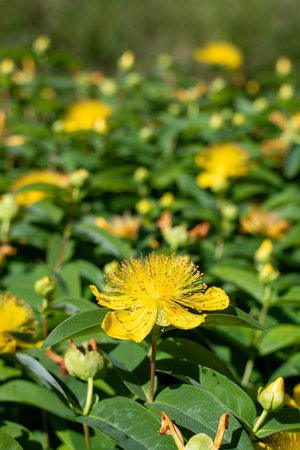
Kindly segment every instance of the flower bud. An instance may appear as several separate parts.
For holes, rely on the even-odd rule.
[[[149,126],[142,127],[139,133],[139,138],[144,141],[146,142],[150,140],[153,136],[154,132],[153,128]]]
[[[142,214],[147,214],[152,210],[152,206],[150,202],[146,199],[144,199],[146,198],[142,199],[136,204],[136,208],[139,213]]]
[[[47,276],[46,276],[41,279],[36,281],[34,287],[34,288],[38,295],[39,295],[44,298],[46,298],[50,300],[52,298],[55,291],[55,285],[53,281]]]
[[[167,192],[160,198],[159,202],[161,207],[163,208],[167,208],[173,204],[174,200],[174,196],[172,192]]]
[[[0,64],[0,73],[4,75],[8,75],[12,73],[14,71],[15,67],[15,62],[10,58],[6,58],[2,60]]]
[[[288,100],[292,98],[294,94],[294,87],[290,84],[282,84],[279,89],[278,94],[279,97],[284,100]]]
[[[131,51],[125,51],[121,56],[118,61],[118,67],[123,71],[128,71],[132,69],[134,65],[135,61],[135,56],[133,52]]]
[[[113,96],[117,93],[118,89],[118,85],[116,81],[114,79],[110,78],[107,78],[103,80],[104,81],[100,84],[99,88],[102,94],[109,96]]]
[[[160,54],[157,59],[157,65],[160,69],[165,70],[169,70],[172,66],[173,62],[173,58],[170,54],[162,53],[164,54]]]
[[[85,183],[89,177],[89,172],[86,170],[82,168],[81,168],[70,174],[70,175],[68,184],[73,187],[77,188],[81,188]]]
[[[40,54],[46,52],[50,45],[50,40],[49,36],[45,35],[40,35],[33,43],[33,49],[36,53]]]
[[[140,182],[142,182],[146,180],[149,176],[149,170],[145,167],[138,167],[135,171],[133,176],[135,181]]]
[[[221,209],[222,215],[226,220],[231,221],[235,220],[237,217],[238,212],[238,208],[236,205],[229,203],[222,205]]]
[[[223,121],[223,117],[221,113],[215,112],[217,113],[213,113],[209,121],[209,123],[210,127],[216,129],[220,128],[223,124],[224,120]]]
[[[279,273],[274,267],[271,263],[268,262],[262,267],[259,273],[259,279],[262,283],[266,284],[270,284],[271,283],[277,279],[279,275]]]
[[[232,124],[235,126],[240,126],[244,124],[246,120],[246,116],[242,113],[239,112],[235,113],[232,119]]]
[[[255,253],[255,260],[259,263],[265,264],[271,260],[273,253],[273,245],[271,240],[269,239],[264,239],[264,240],[260,246]]]
[[[291,72],[292,66],[292,64],[289,58],[285,57],[280,57],[276,62],[276,67],[275,65],[276,72],[280,75],[287,75]]]
[[[269,412],[276,412],[280,410],[284,406],[285,402],[285,395],[284,380],[281,376],[273,382],[268,386],[266,388],[262,388],[262,387],[258,390],[258,394],[257,399],[263,408],[265,410]]]
[[[17,213],[18,211],[18,206],[13,195],[9,194],[6,194],[1,197],[0,202],[0,219],[3,221],[10,222]]]
[[[188,233],[187,228],[185,224],[184,224],[173,227],[171,227],[165,228],[162,232],[162,234],[165,240],[170,246],[172,250],[176,251],[179,246],[183,245],[187,242],[188,238]]]
[[[91,351],[86,354],[84,354],[76,348],[69,348],[66,353],[64,360],[67,370],[69,374],[82,380],[86,381],[90,378],[94,378],[98,375],[99,376],[101,371],[105,368],[105,362],[103,356],[99,353],[95,351]]]
[[[212,439],[207,435],[203,433],[199,433],[201,434],[194,435],[187,443],[184,448],[186,450],[214,450],[214,444]]]

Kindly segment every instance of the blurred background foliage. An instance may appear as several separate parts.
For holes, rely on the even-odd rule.
[[[192,63],[191,55],[193,48],[201,45],[210,40],[222,40],[229,41],[241,48],[245,54],[246,70],[250,74],[263,69],[273,68],[277,57],[283,55],[290,58],[298,69],[300,65],[300,51],[298,33],[300,18],[299,0],[253,0],[249,1],[237,0],[153,0],[149,2],[138,0],[71,0],[1,0],[0,5],[0,56],[7,55],[9,50],[23,46],[30,46],[32,41],[41,34],[49,34],[54,50],[68,52],[76,56],[91,67],[101,68],[106,74],[115,70],[115,61],[125,50],[130,49],[135,52],[141,69],[148,71],[159,53],[167,52],[173,55],[176,61],[185,66]]]

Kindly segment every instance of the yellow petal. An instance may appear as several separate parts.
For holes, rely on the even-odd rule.
[[[230,300],[226,293],[220,288],[216,287],[212,287],[208,289],[203,293],[198,293],[189,297],[185,298],[184,300],[180,299],[179,302],[198,311],[208,311],[221,310],[225,309],[229,306]]]
[[[95,285],[90,285],[90,288],[92,292],[101,306],[105,306],[111,309],[116,310],[122,310],[127,309],[133,306],[136,306],[136,302],[124,296],[108,296],[99,292]]]
[[[16,349],[17,344],[17,340],[11,335],[7,333],[0,333],[0,354],[5,353],[14,353]]]
[[[150,332],[154,326],[157,314],[157,306],[153,304],[146,307],[138,307],[133,311],[119,311],[107,313],[102,323],[102,327],[106,334],[117,339],[128,339],[137,342],[141,342]]]
[[[191,313],[181,306],[174,302],[170,302],[164,301],[164,303],[160,305],[160,308],[164,310],[164,318],[174,326],[178,328],[185,329],[191,329],[196,327],[200,325],[205,319],[206,315],[197,315]]]
[[[293,393],[294,399],[296,403],[298,408],[300,407],[300,383],[298,384],[294,387]]]

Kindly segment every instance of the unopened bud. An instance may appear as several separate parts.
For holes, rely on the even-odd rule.
[[[69,374],[82,380],[86,381],[90,378],[94,378],[100,375],[101,371],[105,368],[105,361],[102,355],[95,351],[91,351],[86,354],[84,354],[76,348],[69,348],[66,353],[64,360],[67,370]]]
[[[214,450],[214,444],[212,439],[207,435],[203,433],[199,433],[201,434],[194,435],[187,443],[184,448],[186,450]]]
[[[40,35],[33,43],[33,49],[35,52],[40,54],[43,53],[49,48],[50,44],[50,40],[49,36],[45,35]]]
[[[257,399],[263,408],[265,410],[269,412],[276,412],[280,410],[284,406],[285,402],[285,393],[284,380],[281,376],[265,388],[259,388]]]
[[[268,262],[262,267],[259,273],[259,279],[262,283],[266,284],[270,284],[271,283],[277,279],[279,275],[279,273],[274,267],[271,263]]]
[[[284,84],[280,86],[278,93],[278,95],[281,99],[286,100],[287,100],[291,99],[294,94],[294,87],[290,84]]]
[[[136,210],[141,214],[147,214],[152,210],[152,206],[150,202],[146,199],[141,199],[136,205]]]
[[[165,240],[170,246],[172,250],[176,251],[178,247],[183,245],[187,243],[188,237],[188,233],[187,228],[185,224],[184,224],[173,227],[165,228],[162,232],[162,234]]]
[[[287,75],[291,72],[292,66],[292,64],[289,58],[285,57],[280,57],[276,62],[276,67],[275,65],[276,72],[280,75]]]
[[[135,181],[140,182],[142,182],[146,180],[149,176],[149,170],[145,167],[138,167],[135,171],[133,175]]]
[[[160,198],[159,202],[161,207],[163,208],[167,208],[173,204],[174,202],[174,196],[172,192],[167,192]]]
[[[260,246],[255,253],[255,260],[259,263],[265,264],[271,260],[273,253],[273,245],[271,240],[269,239],[264,239],[264,240]]]
[[[13,60],[10,58],[4,58],[0,63],[0,73],[4,75],[8,75],[12,73],[13,72],[15,68],[15,64]]]
[[[232,221],[236,219],[238,214],[238,208],[236,205],[229,203],[225,204],[221,207],[222,216],[225,217],[223,218],[229,221]]]
[[[13,195],[9,194],[4,194],[0,200],[0,219],[3,221],[10,222],[17,213],[18,211],[18,206]]]
[[[135,61],[135,56],[133,52],[131,51],[125,51],[121,56],[118,61],[118,67],[123,71],[128,71],[132,69],[134,65]]]
[[[55,285],[53,281],[47,276],[46,276],[41,279],[36,281],[34,287],[34,288],[38,295],[42,297],[50,300],[52,298],[55,291]]]
[[[79,169],[70,174],[69,181],[69,185],[76,188],[81,188],[85,183],[89,177],[89,172],[86,170],[82,168]]]

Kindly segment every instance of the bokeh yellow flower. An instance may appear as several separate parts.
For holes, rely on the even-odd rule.
[[[54,185],[61,187],[67,186],[69,176],[66,174],[62,174],[57,172],[51,171],[34,171],[26,174],[18,178],[14,183],[12,187],[13,191],[15,191],[23,187],[28,186],[32,184],[38,183],[42,183]],[[25,192],[16,193],[15,198],[18,205],[23,206],[29,206],[34,203],[41,200],[47,196],[47,192],[37,190],[33,190],[23,191]]]
[[[118,339],[128,339],[139,343],[149,334],[156,323],[162,326],[172,325],[178,328],[185,329],[195,328],[205,320],[206,314],[196,314],[189,312],[188,308],[194,309],[199,313],[203,311],[223,310],[229,306],[229,298],[222,289],[213,286],[204,292],[206,286],[202,282],[202,277],[196,266],[187,259],[182,257],[150,254],[149,256],[122,262],[114,273],[107,277],[107,286],[104,293],[100,293],[95,286],[89,286],[100,304],[116,311],[107,313],[102,323],[102,327],[109,336]]]
[[[106,103],[91,99],[88,99],[71,105],[67,112],[66,116],[63,122],[63,131],[67,132],[71,132],[83,130],[94,130],[100,133],[104,133],[108,131],[107,119],[112,113],[112,108]]]
[[[300,383],[298,383],[298,384],[294,386],[293,393],[293,397],[286,393],[285,396],[285,402],[288,407],[295,408],[300,408]]]
[[[0,352],[1,353],[14,353],[17,347],[28,347],[32,346],[31,344],[18,339],[13,333],[32,334],[34,324],[31,318],[32,312],[30,306],[18,298],[8,293],[0,294]]]
[[[218,65],[223,66],[231,70],[235,70],[239,68],[243,63],[243,56],[241,50],[235,46],[229,43],[225,42],[208,42],[204,47],[198,48],[194,50],[193,55],[194,59],[202,63],[209,65]]]
[[[257,450],[299,450],[300,446],[300,432],[278,432],[264,438],[261,442],[255,443],[254,448]]]
[[[268,210],[263,210],[256,204],[245,216],[241,218],[241,230],[243,233],[255,235],[260,234],[270,238],[274,238],[281,239],[289,228],[291,224],[286,220],[280,217],[277,212]]]
[[[229,177],[239,177],[244,175],[247,173],[249,165],[248,166],[249,157],[248,153],[236,144],[229,142],[219,144],[206,149],[204,153],[198,154],[195,159],[196,164],[205,170],[199,174],[197,178],[197,184],[203,188],[221,188],[225,186]]]
[[[119,237],[132,239],[136,237],[138,233],[140,226],[140,219],[136,217],[133,217],[128,214],[124,214],[123,216],[117,215],[113,216],[112,221],[108,222],[105,218],[101,217],[96,218],[95,222],[97,226],[108,231],[113,234]]]

